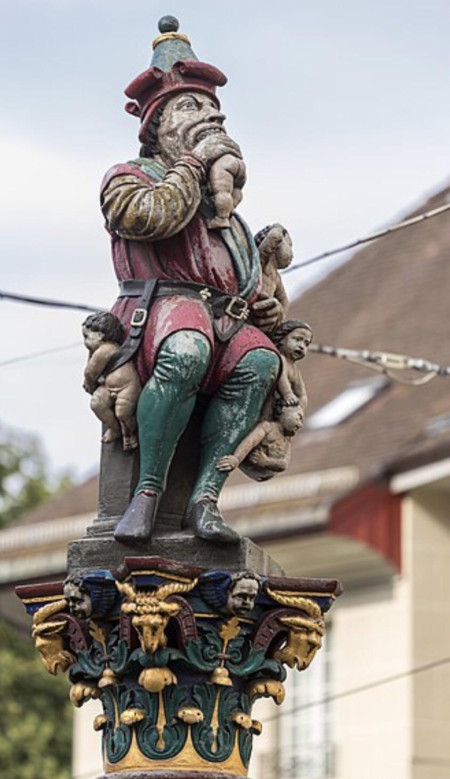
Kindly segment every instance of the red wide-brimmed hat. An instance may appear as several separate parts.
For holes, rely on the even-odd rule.
[[[124,93],[133,100],[124,106],[128,112],[140,118],[141,124],[139,135],[140,142],[144,142],[148,127],[155,112],[168,97],[179,92],[190,91],[202,92],[211,96],[220,109],[220,104],[216,94],[216,87],[226,85],[227,77],[218,69],[211,65],[199,62],[192,49],[188,37],[178,32],[179,22],[174,16],[164,16],[158,23],[160,34],[153,43],[154,51],[150,67],[134,79]]]

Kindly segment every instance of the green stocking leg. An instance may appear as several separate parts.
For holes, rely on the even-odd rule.
[[[184,527],[190,527],[201,537],[215,542],[236,543],[239,539],[238,534],[224,524],[217,508],[217,500],[228,474],[217,469],[216,465],[220,457],[232,453],[237,446],[259,421],[262,408],[268,394],[277,379],[280,363],[278,356],[273,352],[266,349],[254,349],[246,354],[238,364],[227,382],[221,386],[208,405],[203,422],[201,434],[201,452],[198,476],[184,521]]]
[[[195,331],[184,330],[174,333],[163,342],[151,377],[143,389],[139,399],[137,415],[140,449],[140,478],[133,500],[116,528],[115,539],[124,542],[143,541],[149,537],[153,528],[159,497],[164,490],[169,466],[178,441],[186,426],[192,413],[199,388],[208,368],[210,359],[210,344],[206,337]]]

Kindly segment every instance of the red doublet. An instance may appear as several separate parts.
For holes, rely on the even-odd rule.
[[[172,237],[154,241],[125,239],[112,232],[112,254],[116,275],[119,281],[130,279],[152,279],[188,281],[212,286],[228,294],[238,294],[238,285],[232,259],[219,231],[208,230],[206,218],[201,214],[199,209],[187,226]],[[248,351],[257,348],[268,349],[278,354],[276,347],[262,331],[251,325],[245,324],[227,343],[220,343],[215,337],[208,306],[200,300],[177,295],[157,299],[152,303],[138,355],[136,365],[141,380],[144,384],[152,373],[159,347],[167,336],[180,330],[194,330],[203,334],[209,339],[212,350],[212,360],[210,368],[202,387],[203,392],[211,394],[227,379],[237,364]],[[114,166],[106,175],[102,185],[102,191],[113,178],[120,175],[135,176],[150,184],[156,184],[137,164],[130,163]],[[132,314],[137,305],[137,298],[119,298],[112,310],[119,318],[128,332]],[[221,324],[225,328],[236,321],[225,315]],[[259,289],[248,300],[249,305],[256,299]]]

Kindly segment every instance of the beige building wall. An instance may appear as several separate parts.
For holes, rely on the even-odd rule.
[[[274,771],[274,761],[276,761],[277,745],[277,727],[276,718],[280,708],[270,699],[261,699],[255,702],[252,712],[252,718],[260,721],[263,727],[261,735],[253,737],[253,746],[252,755],[249,768],[249,776],[253,779],[273,779]],[[283,705],[289,705],[288,701]]]
[[[387,583],[346,592],[335,606],[333,617],[334,649],[334,695],[341,694],[403,672],[411,666],[410,584],[407,576]],[[334,703],[334,732],[336,748],[336,779],[410,779],[409,769],[411,744],[411,680],[407,678],[337,699]]]
[[[72,760],[72,779],[95,779],[103,775],[103,764],[101,748],[101,733],[94,731],[93,726],[94,719],[97,715],[102,713],[102,707],[100,701],[88,701],[80,708],[74,710],[74,714]]]
[[[412,559],[411,522],[405,517],[403,537],[403,574],[377,584],[348,586],[343,578],[344,593],[335,604],[329,617],[332,622],[332,695],[339,695],[348,691],[409,670],[413,662],[412,644],[411,571]],[[332,705],[332,740],[335,746],[335,773],[332,779],[413,779],[411,772],[412,734],[411,719],[413,690],[411,678],[407,677],[386,685],[335,700]],[[264,735],[255,741],[254,753],[249,772],[253,779],[273,779],[274,754],[277,749],[277,736],[276,723],[272,722],[264,727]],[[298,541],[298,559],[302,560],[302,542]],[[263,713],[273,717],[274,705]],[[277,779],[299,779],[291,776],[277,775]],[[288,699],[283,706],[291,706]]]
[[[412,594],[413,624],[413,664],[416,668],[450,658],[450,495],[446,483],[442,481],[430,487],[415,490],[407,504],[413,529],[412,538],[413,583]],[[415,675],[412,682],[413,688],[412,712],[413,720],[413,738],[411,779],[447,779],[450,775],[450,662]]]

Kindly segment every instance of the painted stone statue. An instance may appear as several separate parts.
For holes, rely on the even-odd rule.
[[[262,724],[252,714],[253,703],[262,696],[283,702],[286,666],[305,671],[320,648],[325,630],[325,615],[342,589],[336,580],[287,578],[267,553],[226,525],[218,510],[218,497],[230,471],[239,466],[253,479],[264,480],[287,468],[293,435],[302,427],[307,396],[298,363],[306,355],[312,336],[311,327],[298,320],[287,320],[288,301],[279,272],[293,260],[291,237],[281,224],[271,224],[254,236],[236,211],[247,177],[241,149],[226,131],[216,91],[227,79],[217,68],[198,61],[174,17],[162,18],[150,67],[128,86],[128,111],[140,118],[140,157],[109,169],[102,184],[101,206],[112,241],[112,255],[121,293],[112,310],[87,317],[81,328],[89,354],[84,373],[84,389],[92,396],[91,407],[104,425],[99,515],[81,540],[70,543],[66,581],[24,585],[16,590],[33,619],[32,636],[49,674],[69,671],[71,702],[77,707],[94,698],[103,705],[92,724],[101,734],[106,779],[246,779],[254,735],[261,734]],[[138,556],[136,546],[150,539],[175,452],[166,505],[178,507],[172,514],[162,503],[160,517],[169,528]],[[135,479],[136,457],[120,453],[117,440],[125,451],[139,448],[140,472],[135,494],[124,513]],[[183,519],[184,534],[173,532],[172,519],[179,520],[195,474],[196,479]],[[200,444],[198,465],[190,433]]]
[[[128,334],[120,353],[111,359],[107,371],[115,370],[127,360],[134,360],[142,387],[137,409],[140,456],[140,477],[134,498],[115,530],[116,539],[123,542],[145,541],[152,533],[160,498],[165,488],[168,469],[179,439],[187,425],[199,393],[209,398],[199,434],[201,451],[197,478],[183,521],[183,527],[192,529],[196,536],[216,543],[237,544],[240,536],[223,522],[216,503],[228,472],[215,467],[220,458],[230,455],[260,420],[263,405],[276,384],[282,366],[279,351],[269,335],[285,319],[287,299],[276,269],[264,281],[258,248],[249,227],[233,209],[242,195],[246,169],[239,146],[226,132],[216,89],[226,83],[226,76],[215,67],[198,61],[186,36],[178,32],[178,21],[166,16],[160,22],[151,66],[129,85],[127,111],[140,118],[140,157],[110,169],[102,183],[101,206],[111,238],[115,271],[120,284],[120,296],[113,309]],[[265,253],[280,267],[292,260],[292,247],[284,229],[276,223],[264,232]]]

